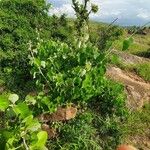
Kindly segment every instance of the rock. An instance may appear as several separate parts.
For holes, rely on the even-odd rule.
[[[38,115],[38,119],[42,122],[46,122],[44,123],[49,122],[54,122],[61,121],[65,121],[75,118],[77,112],[77,108],[73,107],[69,107],[65,108],[59,107],[55,113],[49,114],[43,114],[39,116]]]
[[[54,128],[50,128],[49,125],[45,124],[42,125],[42,130],[47,132],[48,136],[48,140],[49,139],[55,138],[57,134],[55,129]]]
[[[116,56],[120,56],[119,57],[124,64],[128,65],[132,65],[142,63],[150,63],[150,59],[136,56],[137,55],[130,54],[122,51],[114,50],[113,49],[112,53],[118,55]]]
[[[127,95],[127,105],[131,110],[142,108],[145,103],[149,103],[150,101],[150,84],[145,82],[145,81],[136,75],[135,74],[124,71],[119,68],[110,66],[111,67],[107,68],[106,76],[111,79],[117,81],[121,83],[125,86],[125,91]]]
[[[62,121],[69,120],[75,118],[77,112],[77,108],[71,107],[64,108],[60,107],[61,108],[57,108],[59,109],[54,113],[51,115],[51,120],[55,122],[56,121]]]
[[[117,150],[138,150],[136,148],[130,145],[122,145],[118,146]]]

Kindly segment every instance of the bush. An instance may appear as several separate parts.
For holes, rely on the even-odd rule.
[[[119,39],[121,35],[122,37],[123,33],[123,29],[119,27],[115,26],[103,26],[105,27],[101,27],[99,30],[100,35],[99,38],[98,42],[98,46],[101,51],[104,51],[109,50],[109,49],[112,45],[114,41]]]
[[[37,30],[40,32],[39,35],[42,38],[46,39],[50,38],[50,29],[46,27],[49,26],[50,22],[50,17],[49,19],[48,13],[49,5],[43,0],[36,1],[32,0],[1,0],[0,3],[0,54],[0,58],[1,70],[4,75],[7,86],[13,91],[15,91],[15,89],[24,91],[25,90],[24,85],[25,85],[27,81],[31,80],[31,77],[29,71],[30,69],[28,63],[28,53],[29,55],[28,47],[28,43],[30,39],[35,47],[38,41],[37,38],[38,35]],[[9,82],[8,84],[8,80],[9,78]]]
[[[119,119],[119,118],[115,116],[111,117],[108,117],[104,118],[97,114],[95,117],[94,121],[93,119],[94,125],[95,129],[96,127],[98,137],[97,137],[99,140],[99,144],[102,148],[102,150],[112,150],[116,149],[119,144],[121,144],[124,138],[124,133],[122,129],[122,124],[126,122]]]
[[[47,140],[47,134],[45,131],[41,131],[41,125],[38,120],[37,118],[34,118],[32,110],[29,108],[33,107],[30,100],[27,101],[27,98],[23,103],[20,99],[19,101],[19,96],[15,94],[6,95],[2,94],[4,95],[0,95],[0,113],[1,117],[0,124],[0,140],[1,148],[4,149],[26,149],[37,150],[46,149],[45,144]]]
[[[145,63],[137,65],[135,69],[137,73],[138,74],[144,79],[147,81],[150,81],[150,63]]]
[[[32,41],[32,47],[35,48],[40,37],[42,40],[53,39],[55,40],[58,39],[65,41],[70,41],[68,39],[72,40],[71,37],[71,32],[72,30],[70,26],[68,26],[66,17],[63,14],[60,18],[58,17],[49,17],[48,13],[50,6],[45,0],[37,0],[39,1],[31,0],[19,0],[21,1],[15,0],[1,0],[0,3],[0,62],[1,66],[0,71],[4,78],[7,86],[10,90],[16,93],[24,93],[24,95],[32,90],[31,88],[34,87],[34,82],[30,89],[29,85],[32,79],[30,75],[30,67],[28,63],[29,61],[28,57],[29,53],[28,46],[29,41]]]
[[[39,44],[38,50],[31,51],[32,55],[30,63],[33,67],[32,71],[31,71],[35,79],[37,84],[40,88],[41,92],[42,91],[46,90],[47,92],[41,96],[41,99],[45,98],[45,100],[42,100],[49,109],[49,111],[53,111],[55,107],[59,105],[63,105],[67,103],[78,102],[86,102],[99,94],[101,90],[101,86],[104,80],[104,75],[106,70],[105,65],[105,58],[104,60],[105,55],[98,52],[98,49],[89,44],[87,46],[77,49],[73,49],[66,44],[59,42],[49,41],[47,42],[43,42]]]
[[[126,117],[128,111],[127,110],[125,101],[126,99],[126,97],[124,93],[124,87],[121,85],[112,81],[107,81],[105,85],[103,85],[103,90],[101,94],[97,97],[96,101],[98,104],[100,109],[99,110],[101,115],[105,117],[108,116],[113,117],[111,116],[115,115],[119,117]]]

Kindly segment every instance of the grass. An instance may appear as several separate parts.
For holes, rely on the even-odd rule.
[[[93,122],[94,117],[93,113],[89,111],[86,111],[86,112],[78,114],[78,115],[75,119],[71,120],[66,123],[61,125],[59,128],[59,135],[57,138],[57,140],[50,140],[48,143],[48,149],[55,150],[82,150],[89,150],[87,149],[94,150],[100,150],[102,149],[100,145],[99,144],[98,139],[96,135],[96,129],[93,125],[92,120]]]
[[[144,80],[149,81],[150,81],[150,63],[142,63],[144,64],[140,64],[136,65],[135,69],[138,75],[142,77]]]
[[[143,143],[149,140],[150,130],[150,104],[146,104],[142,109],[135,112],[132,112],[129,116],[125,124],[122,124],[122,129],[124,137],[124,142],[122,143],[128,143],[134,145],[138,148],[142,150],[149,149],[148,144],[145,149],[145,144]]]
[[[150,104],[145,104],[145,106],[141,109],[131,113],[129,116],[127,121],[125,125],[123,125],[124,131],[128,137],[129,136],[133,135],[136,136],[149,136],[150,132],[150,114],[149,116],[150,112]]]
[[[150,34],[146,35],[135,35],[133,36],[134,40],[134,43],[129,47],[130,48],[126,51],[132,54],[139,55],[137,56],[149,57],[150,49],[149,51],[150,45]],[[121,37],[121,39],[114,42],[115,48],[115,49],[120,50],[122,50],[122,44],[124,40],[125,39],[131,36],[129,34],[125,34],[125,35]]]
[[[86,109],[83,113],[79,113],[77,117],[74,119],[60,125],[58,131],[59,129],[59,134],[57,138],[49,141],[48,144],[48,148],[52,150],[73,150],[71,149],[78,150],[82,149],[85,150],[114,150],[119,144],[128,143],[133,144],[131,140],[130,142],[130,137],[134,138],[135,137],[142,137],[146,138],[149,137],[150,131],[150,104],[148,104],[143,107],[143,109],[132,112],[131,112],[125,120],[121,120],[120,118],[116,116],[103,118],[99,113],[95,113],[95,110],[91,109]],[[137,146],[139,145],[134,145]]]
[[[48,143],[48,149],[55,150],[82,150],[80,149],[87,150],[112,150],[116,149],[117,145],[121,143],[122,133],[121,127],[121,123],[118,117],[114,117],[110,118],[111,117],[106,117],[105,119],[99,115],[94,113],[93,111],[88,109],[84,113],[78,114],[78,116],[73,120],[68,121],[68,122],[63,124],[59,129],[59,134],[57,138],[58,139],[50,140]]]
[[[131,65],[130,63],[130,65],[123,63],[119,57],[117,55],[113,54],[112,54],[109,59],[109,63],[114,65],[124,70],[134,72],[141,77],[146,81],[150,81],[150,63],[148,62],[144,63],[136,64]]]
[[[136,34],[133,36],[134,40],[134,42],[129,48],[127,51],[128,52],[132,54],[133,54],[144,57],[150,58],[150,32],[148,32],[147,35],[144,35]],[[106,27],[107,29],[108,24],[103,24],[105,23],[91,21],[89,24],[89,29],[91,34],[89,35],[93,35],[92,38],[92,42],[94,39],[96,43],[97,42],[96,39],[97,39],[99,35],[98,30],[100,30],[101,27]],[[126,29],[124,28],[122,26],[122,29],[124,29],[124,32],[122,37],[118,40],[114,42],[115,49],[120,50],[122,50],[123,42],[125,39],[130,37],[131,35],[127,33]]]

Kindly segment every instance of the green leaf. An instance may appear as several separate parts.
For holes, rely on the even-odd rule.
[[[39,67],[41,63],[39,59],[37,58],[34,59],[34,64],[37,66],[35,67]]]
[[[18,105],[14,107],[14,110],[17,115],[21,114],[20,115],[21,118],[25,118],[30,115],[32,114],[28,107],[28,105],[24,103],[19,103]]]
[[[82,88],[86,88],[85,89],[91,86],[92,85],[91,76],[87,74],[85,79],[82,84]]]
[[[44,69],[46,66],[46,62],[45,61],[41,61],[41,65]]]
[[[4,138],[9,139],[12,137],[12,132],[5,130],[1,132],[3,133],[2,134]]]
[[[15,141],[15,137],[11,137],[13,138],[9,138],[7,142],[9,144],[13,146],[13,142]]]
[[[116,55],[112,55],[111,58],[111,63],[116,64],[120,62],[120,60],[118,56]]]
[[[39,147],[43,147],[46,143],[47,139],[48,135],[47,137],[47,132],[43,131],[42,131],[37,134],[38,140],[37,144]]]
[[[32,122],[33,118],[33,115],[29,115],[29,116],[25,118],[22,122],[22,123],[26,123],[26,125],[28,125]]]
[[[128,49],[133,42],[133,38],[131,37],[128,39],[124,40],[123,45],[122,51],[123,50],[124,51]]]
[[[5,111],[8,106],[9,106],[9,102],[8,98],[2,95],[0,95],[0,111]]]
[[[36,101],[34,97],[30,95],[27,95],[25,99],[25,101],[29,104],[35,105]]]
[[[34,132],[35,131],[39,130],[41,127],[41,125],[37,119],[33,119],[35,120],[31,120],[33,121],[28,125],[27,130]]]
[[[9,101],[11,101],[14,105],[16,102],[17,100],[18,102],[19,96],[16,94],[10,94],[9,99],[8,97]]]
[[[33,132],[39,130],[41,128],[41,124],[39,123],[38,119],[33,119],[33,115],[31,115],[27,117],[22,121],[23,124],[24,122],[27,129],[28,130]]]
[[[40,131],[37,135],[38,140],[34,145],[29,148],[32,150],[46,150],[47,148],[45,146],[48,136],[47,137],[47,132],[45,131]]]

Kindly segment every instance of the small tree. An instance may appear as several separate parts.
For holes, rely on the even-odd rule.
[[[75,25],[77,32],[77,42],[79,47],[82,45],[80,44],[84,44],[88,41],[89,37],[89,25],[88,27],[89,15],[92,13],[96,13],[98,10],[98,6],[94,4],[92,4],[91,5],[90,0],[83,0],[83,2],[82,3],[78,3],[80,2],[76,0],[72,0],[72,2],[73,6],[72,6],[75,12],[75,14],[77,18],[76,23],[75,21]],[[88,4],[90,4],[90,9],[88,9]]]

